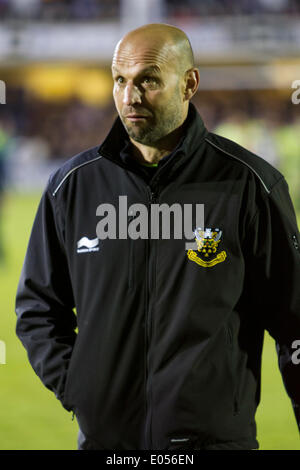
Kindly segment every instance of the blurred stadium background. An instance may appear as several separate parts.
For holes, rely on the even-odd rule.
[[[0,79],[6,83],[6,104],[0,105],[0,287],[1,291],[0,338],[6,344],[6,364],[0,364],[0,449],[76,449],[77,424],[49,391],[44,388],[28,364],[25,351],[15,336],[14,298],[33,219],[41,193],[51,172],[68,158],[86,148],[101,143],[116,115],[112,99],[112,81],[110,75],[110,63],[114,47],[123,34],[134,27],[151,22],[164,22],[178,26],[186,32],[191,40],[201,78],[200,89],[193,101],[200,112],[208,129],[232,139],[266,159],[281,171],[286,178],[300,220],[300,105],[292,104],[293,82],[300,79],[300,0],[96,0],[95,0],[0,0]],[[300,449],[299,436],[290,403],[283,386],[277,365],[274,342],[266,332],[263,356],[261,402],[257,414],[258,436],[261,449]]]

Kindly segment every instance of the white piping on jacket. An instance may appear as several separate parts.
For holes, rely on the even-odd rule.
[[[258,177],[267,193],[270,194],[271,191],[268,188],[258,173],[247,163],[242,160],[238,157],[228,152],[217,145],[209,140],[210,139],[205,138],[206,141],[213,146],[224,153],[234,158],[242,163],[252,170],[255,174]]]
[[[53,196],[55,196],[57,192],[60,188],[66,179],[75,171],[81,167],[85,165],[93,162],[102,158],[102,156],[99,156],[93,159],[83,163],[75,167],[68,172],[61,181],[53,192],[52,195]]]

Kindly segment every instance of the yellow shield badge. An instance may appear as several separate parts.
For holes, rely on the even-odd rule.
[[[199,227],[194,232],[195,236],[195,240],[198,248],[197,252],[193,250],[188,250],[187,253],[188,258],[192,261],[203,267],[212,267],[217,264],[223,262],[226,258],[227,255],[225,251],[218,252],[220,241],[221,243],[222,231],[216,227],[215,229],[209,228],[203,229]]]

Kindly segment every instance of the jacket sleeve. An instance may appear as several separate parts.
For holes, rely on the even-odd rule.
[[[290,198],[287,183],[282,177],[274,186],[268,195],[265,191],[257,204],[257,211],[248,230],[246,259],[252,309],[259,317],[262,327],[268,331],[275,341],[279,367],[286,391],[291,400],[300,432],[300,364],[296,354],[295,345],[300,345],[300,254],[299,232],[294,209]]]
[[[76,337],[76,316],[73,311],[74,303],[67,261],[62,236],[62,232],[59,228],[51,195],[45,190],[40,202],[33,226],[17,290],[16,301],[16,312],[17,316],[16,333],[27,351],[29,360],[34,370],[45,386],[55,393],[56,397],[63,402],[66,377],[69,363]]]

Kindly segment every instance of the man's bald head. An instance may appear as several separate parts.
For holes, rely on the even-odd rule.
[[[194,67],[194,56],[190,42],[186,34],[181,30],[174,26],[166,24],[147,24],[129,32],[120,40],[115,49],[112,65],[118,62],[130,62],[133,66],[142,57],[148,59],[150,63],[154,58],[164,64],[168,64],[177,69],[180,74]]]
[[[144,145],[157,147],[170,138],[171,134],[183,124],[188,113],[189,101],[196,92],[199,82],[199,73],[194,64],[193,53],[188,39],[184,32],[173,26],[162,24],[149,24],[134,30],[125,35],[119,42],[116,47],[112,63],[112,71],[114,83],[113,95],[119,115],[131,139]]]

